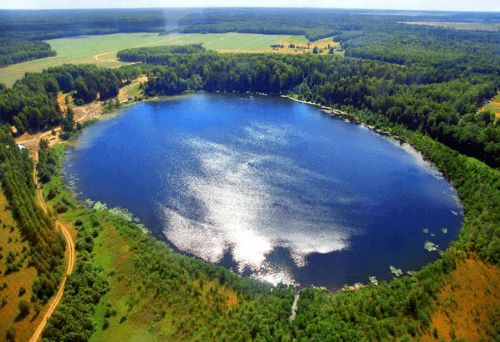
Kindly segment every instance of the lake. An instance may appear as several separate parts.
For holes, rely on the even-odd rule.
[[[234,94],[213,94],[197,93],[163,101],[140,103],[124,109],[120,115],[87,128],[68,152],[65,165],[65,178],[80,198],[104,202],[110,207],[126,208],[144,223],[155,237],[165,240],[176,250],[265,281],[322,286],[332,289],[357,282],[367,283],[369,275],[385,281],[394,277],[390,270],[390,265],[405,272],[417,270],[437,257],[457,235],[463,221],[462,208],[451,185],[411,147],[379,135],[363,126],[330,117],[315,107],[276,97]],[[431,241],[439,250],[430,251],[423,247]]]

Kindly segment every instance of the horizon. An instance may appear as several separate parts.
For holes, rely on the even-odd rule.
[[[436,4],[431,0],[423,0],[407,3],[396,0],[378,0],[370,1],[364,0],[338,1],[332,6],[330,1],[323,0],[307,1],[302,0],[292,1],[277,0],[271,5],[262,0],[246,1],[213,0],[208,2],[196,0],[184,0],[184,6],[170,6],[161,0],[150,0],[141,2],[140,6],[136,6],[136,2],[131,0],[75,0],[70,4],[61,0],[49,0],[44,2],[27,0],[20,0],[16,1],[7,1],[0,3],[0,10],[83,10],[124,9],[221,9],[225,8],[232,9],[316,9],[345,10],[394,11],[417,12],[470,12],[479,13],[483,12],[500,13],[500,4],[493,4],[486,0],[479,0],[472,4],[468,1],[460,0],[451,1],[444,4]]]
[[[181,7],[177,6],[163,7],[155,7],[150,7],[68,7],[34,8],[4,8],[0,7],[0,11],[45,11],[68,10],[72,10],[76,11],[81,10],[153,10],[162,10],[166,9],[177,10],[187,10],[191,9],[195,10],[216,9],[297,9],[295,10],[303,9],[307,10],[322,9],[328,10],[357,11],[388,12],[404,12],[417,13],[421,12],[442,13],[500,13],[500,9],[496,10],[449,10],[427,9],[413,9],[391,8],[358,8],[336,7],[287,7],[283,6],[277,7],[267,6],[269,7],[261,6],[257,7],[251,6],[203,6],[191,6]]]

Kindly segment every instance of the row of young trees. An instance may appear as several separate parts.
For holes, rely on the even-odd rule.
[[[56,292],[62,272],[64,257],[65,243],[64,239],[54,226],[50,218],[40,209],[35,200],[35,186],[32,176],[32,162],[26,150],[20,150],[10,136],[10,132],[8,127],[2,125],[0,134],[0,177],[3,189],[22,235],[30,243],[30,258],[29,265],[36,268],[38,275],[32,286],[33,299],[44,303]]]
[[[164,66],[150,65],[142,68],[149,74],[149,81],[144,89],[148,96],[177,94],[189,90],[252,92],[262,92],[272,94],[293,94],[305,100],[338,107],[347,106],[368,111],[387,118],[392,122],[424,133],[462,152],[476,157],[494,166],[500,165],[500,128],[495,122],[493,113],[485,112],[477,113],[477,109],[487,99],[493,96],[500,87],[500,75],[476,73],[470,70],[462,70],[460,65],[450,66],[451,70],[440,67],[422,66],[403,67],[389,63],[331,56],[262,55],[258,54],[222,55],[201,50],[192,54],[178,54],[156,48],[124,50],[118,54],[128,61],[141,61],[145,63],[160,63]]]

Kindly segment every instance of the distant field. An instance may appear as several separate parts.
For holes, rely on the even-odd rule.
[[[500,23],[491,23],[469,22],[452,22],[430,21],[412,21],[408,22],[401,22],[404,24],[414,25],[421,26],[429,26],[440,27],[451,28],[459,30],[470,30],[489,31],[496,32],[500,31]]]
[[[268,49],[279,41],[294,38],[286,35],[241,34],[237,33],[209,34],[182,34],[160,35],[153,33],[128,33],[120,34],[88,36],[57,39],[47,41],[56,52],[57,56],[30,61],[12,65],[4,68],[0,68],[0,82],[10,86],[27,72],[39,72],[46,68],[68,63],[94,63],[106,67],[113,67],[125,64],[116,60],[116,52],[120,50],[133,47],[201,43],[208,49],[215,50],[223,50],[229,52],[237,50],[252,51],[260,51]],[[297,35],[297,39],[306,39]]]
[[[220,49],[219,52],[224,53],[250,53],[254,52],[271,53],[296,54],[313,53],[314,48],[318,49],[318,54],[328,54],[330,49],[333,48],[335,54],[343,54],[340,44],[333,41],[333,37],[329,37],[311,42],[304,36],[288,36],[277,41],[274,47],[269,45],[262,49],[256,49],[250,50],[246,49],[230,50]]]

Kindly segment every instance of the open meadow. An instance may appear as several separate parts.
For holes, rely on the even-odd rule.
[[[147,46],[201,44],[207,49],[228,52],[234,51],[259,52],[266,50],[272,50],[271,46],[279,41],[297,39],[306,41],[305,37],[299,36],[252,34],[231,33],[213,34],[177,34],[161,35],[154,33],[121,33],[117,34],[75,37],[49,40],[47,41],[58,54],[55,56],[11,65],[0,69],[0,82],[10,86],[27,72],[39,72],[47,68],[67,63],[74,64],[91,63],[106,67],[114,67],[125,64],[116,59],[116,53],[120,50],[130,48]]]

